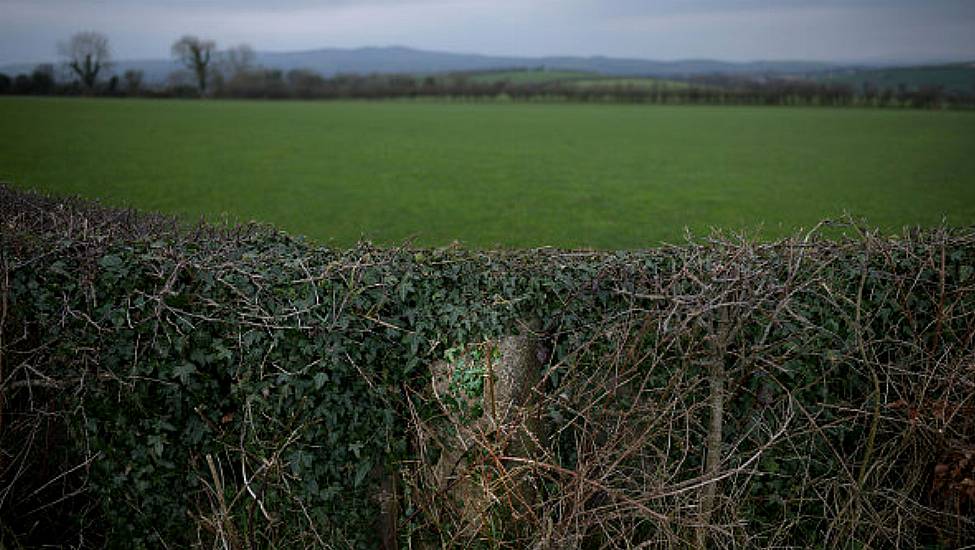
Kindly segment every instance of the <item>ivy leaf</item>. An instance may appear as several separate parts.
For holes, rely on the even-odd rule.
[[[358,464],[354,481],[354,486],[358,488],[366,476],[372,468],[372,463],[368,460],[362,460]]]
[[[116,255],[112,254],[108,254],[101,258],[99,265],[104,268],[109,269],[113,269],[117,268],[122,265],[122,260]]]
[[[190,375],[197,373],[197,368],[191,363],[188,362],[181,365],[174,367],[173,374],[180,379],[183,383],[187,383]]]
[[[360,442],[357,442],[349,445],[349,449],[357,459],[360,458],[360,454],[361,450],[364,446],[364,443]]]

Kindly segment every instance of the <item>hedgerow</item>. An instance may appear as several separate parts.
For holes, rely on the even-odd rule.
[[[228,547],[374,547],[379,544],[583,547],[658,545],[874,547],[954,545],[973,540],[975,351],[975,231],[937,227],[886,238],[849,224],[849,237],[826,239],[817,231],[767,245],[717,236],[694,244],[625,252],[384,248],[364,243],[348,251],[322,248],[261,225],[183,227],[174,220],[2,188],[0,195],[3,302],[0,312],[0,543],[144,547],[224,544]],[[490,386],[496,344],[514,333],[529,338],[539,366],[526,404],[501,420],[476,402]],[[446,395],[436,389],[434,366],[445,361],[453,368]],[[477,419],[494,415],[490,430]]]

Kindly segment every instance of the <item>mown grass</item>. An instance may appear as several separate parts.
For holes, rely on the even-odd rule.
[[[890,230],[908,224],[975,223],[975,113],[805,108],[682,107],[558,104],[401,102],[271,102],[50,99],[8,98],[0,100],[0,178],[20,187],[103,198],[108,203],[176,213],[188,219],[225,213],[236,219],[258,219],[335,245],[347,245],[362,237],[393,244],[412,237],[417,244],[440,245],[456,240],[476,247],[557,245],[570,247],[635,248],[682,240],[684,226],[701,233],[711,226],[733,229],[763,227],[761,236],[774,237],[848,211]]]

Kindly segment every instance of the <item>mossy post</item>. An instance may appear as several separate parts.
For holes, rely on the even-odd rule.
[[[485,352],[475,355],[467,353],[458,362],[438,361],[431,367],[433,396],[444,407],[447,423],[440,429],[439,440],[446,443],[439,450],[439,460],[433,465],[432,478],[458,509],[463,510],[465,530],[473,533],[484,529],[491,520],[491,507],[503,496],[505,501],[519,502],[526,510],[535,502],[532,484],[518,477],[516,465],[504,457],[531,458],[544,429],[540,412],[533,407],[542,369],[538,351],[537,323],[522,323],[517,334],[477,344]],[[456,384],[466,371],[483,377],[482,391],[476,394],[468,393]],[[427,446],[432,440],[418,443]]]

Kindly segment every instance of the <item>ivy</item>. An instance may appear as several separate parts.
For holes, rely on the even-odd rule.
[[[538,320],[547,389],[559,396],[570,364],[602,361],[619,341],[635,347],[634,356],[670,341],[678,349],[700,337],[686,319],[660,320],[660,329],[642,333],[636,324],[620,340],[606,329],[635,309],[652,314],[733,282],[687,280],[678,274],[739,262],[743,271],[757,267],[789,293],[789,322],[774,323],[775,308],[748,320],[738,338],[749,343],[760,342],[788,359],[775,366],[775,377],[742,374],[742,395],[730,402],[728,440],[747,436],[761,421],[761,404],[785,383],[808,411],[827,423],[839,405],[864,402],[873,392],[873,381],[857,362],[856,303],[838,297],[861,296],[862,337],[877,339],[905,333],[923,349],[963,342],[972,330],[974,249],[970,232],[948,236],[934,231],[901,242],[885,241],[888,255],[867,254],[868,239],[768,245],[744,260],[732,242],[614,253],[566,253],[554,250],[478,252],[453,247],[423,250],[380,248],[364,243],[348,251],[321,248],[264,227],[182,229],[153,217],[96,222],[114,213],[79,204],[48,221],[4,226],[2,243],[9,307],[3,351],[12,357],[6,379],[16,382],[39,376],[59,383],[65,430],[58,442],[64,464],[87,463],[84,493],[92,501],[100,540],[112,547],[184,546],[211,539],[207,529],[227,529],[263,545],[317,545],[370,548],[377,544],[376,513],[383,478],[412,456],[407,396],[422,393],[429,384],[431,364],[442,359],[453,365],[450,388],[457,411],[470,422],[480,417],[486,374],[484,348],[470,345],[518,332],[521,321]],[[827,427],[831,442],[804,441],[808,462],[781,448],[766,452],[748,492],[754,534],[778,522],[792,522],[790,541],[802,545],[823,527],[809,509],[788,520],[802,477],[839,469],[826,446],[859,455],[867,423]],[[579,413],[554,401],[548,410],[561,466],[572,468],[578,456],[570,428]],[[662,388],[673,369],[686,368],[686,377],[700,376],[700,367],[683,365],[675,354],[667,365],[645,375]],[[938,318],[939,289],[952,292],[956,315]],[[71,212],[95,220],[85,233],[67,222]],[[633,396],[621,395],[605,407],[631,407]],[[808,255],[799,275],[792,271],[798,249]],[[804,273],[814,274],[821,286],[803,286]],[[405,508],[400,519],[417,518],[415,509]],[[687,467],[693,471],[700,457],[688,456]],[[910,275],[913,292],[899,291]],[[660,280],[673,282],[661,296]],[[229,510],[221,510],[218,485]]]

